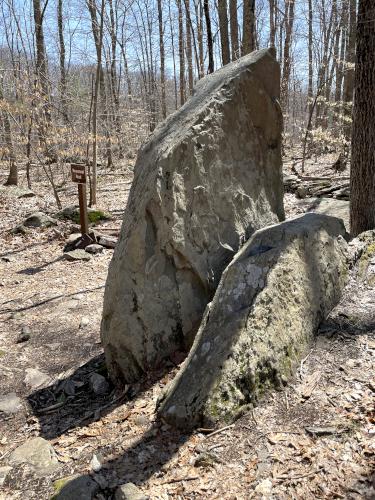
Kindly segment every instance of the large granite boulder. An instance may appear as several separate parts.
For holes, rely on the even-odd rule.
[[[175,351],[188,349],[192,344],[206,306],[213,296],[223,271],[241,245],[256,230],[284,218],[280,146],[281,142],[282,118],[279,105],[279,67],[272,50],[263,50],[246,56],[200,81],[193,95],[183,107],[158,127],[139,154],[135,168],[135,176],[124,217],[120,238],[110,265],[105,293],[102,326],[102,340],[111,377],[132,382],[144,372],[156,366]]]
[[[219,286],[212,302],[208,305],[200,328],[188,357],[168,389],[159,409],[159,413],[163,419],[175,425],[185,427],[202,422],[206,425],[222,420],[230,420],[246,405],[254,403],[267,388],[282,385],[292,373],[295,366],[307,348],[320,323],[339,301],[348,273],[348,256],[344,225],[340,219],[318,214],[307,214],[300,217],[257,231],[236,256],[224,272]]]

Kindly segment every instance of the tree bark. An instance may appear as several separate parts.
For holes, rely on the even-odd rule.
[[[311,115],[311,111],[313,103],[313,19],[312,0],[308,0],[308,57],[309,61],[308,76],[308,103],[309,115]]]
[[[244,0],[243,7],[243,32],[242,51],[242,55],[247,54],[255,50],[256,46],[256,35],[255,12],[255,0]]]
[[[351,176],[351,204],[350,208],[351,232],[355,236],[364,231],[375,228],[375,156],[374,152],[375,142],[375,18],[375,9],[374,0],[359,0],[359,6],[357,28],[357,47],[355,81],[355,93],[353,115],[352,153]]]
[[[291,45],[294,21],[294,14],[295,0],[286,0],[285,25],[285,37],[283,59],[283,68],[281,84],[281,100],[283,111],[286,112],[288,107],[289,95],[289,84],[291,69]]]
[[[93,104],[93,123],[92,127],[93,143],[93,149],[92,172],[90,195],[90,206],[96,205],[97,201],[97,142],[98,138],[97,133],[97,121],[98,99],[100,89],[102,70],[102,54],[103,34],[104,12],[104,6],[105,0],[102,0],[101,5],[100,20],[100,24],[97,28],[97,35],[98,37],[96,41],[97,45],[97,62],[95,82]]]
[[[57,5],[57,21],[58,27],[59,47],[60,55],[59,53],[60,65],[60,90],[61,112],[65,125],[69,122],[68,112],[67,105],[67,76],[66,78],[65,46],[63,24],[63,0],[58,0]]]
[[[1,113],[1,119],[4,131],[4,136],[7,152],[6,156],[9,162],[9,174],[5,185],[18,185],[18,167],[16,161],[13,144],[11,126],[8,114],[5,108]],[[0,105],[5,101],[3,93],[2,81],[0,79]]]
[[[213,44],[213,38],[212,34],[211,23],[209,7],[209,2],[208,0],[204,0],[204,11],[206,23],[207,37],[208,52],[209,60],[208,69],[208,73],[213,73],[214,71],[214,67]]]
[[[159,33],[160,55],[160,69],[161,91],[161,106],[162,116],[164,120],[167,115],[166,102],[165,74],[165,59],[164,36],[163,19],[162,4],[162,0],[158,0],[157,5],[158,3],[158,19]]]
[[[238,29],[237,1],[238,0],[230,0],[229,6],[230,12],[230,25],[231,43],[232,57],[232,61],[238,59],[240,56],[239,44]]]
[[[184,39],[184,26],[183,19],[182,0],[177,0],[178,14],[179,36],[179,45],[178,43],[179,51],[179,80],[180,102],[181,107],[185,102],[185,62]]]
[[[188,70],[188,86],[190,96],[193,92],[194,81],[193,72],[193,65],[192,42],[192,29],[190,15],[190,0],[184,0],[186,14],[185,18],[186,22],[185,24],[186,34],[186,50]]]
[[[218,0],[218,12],[220,32],[222,59],[223,65],[229,64],[230,60],[230,55],[229,36],[228,23],[227,4],[227,0]]]
[[[275,47],[276,33],[276,0],[269,0],[269,4],[270,34],[270,38],[269,43],[270,47]]]
[[[349,0],[349,31],[346,54],[344,78],[343,100],[344,102],[344,115],[347,119],[344,123],[344,134],[347,140],[350,140],[351,130],[350,117],[352,113],[352,106],[354,86],[354,72],[355,56],[356,34],[356,0]]]

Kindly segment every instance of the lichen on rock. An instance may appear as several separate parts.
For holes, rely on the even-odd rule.
[[[318,214],[307,214],[300,217],[257,231],[238,253],[225,271],[212,302],[206,310],[205,315],[191,351],[176,377],[171,383],[160,403],[159,415],[171,424],[184,427],[193,425],[203,420],[205,424],[233,418],[244,405],[253,404],[268,388],[281,386],[291,375],[295,366],[308,346],[320,323],[338,302],[347,277],[348,261],[344,225],[340,219]]]

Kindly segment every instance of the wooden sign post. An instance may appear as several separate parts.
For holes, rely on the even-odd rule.
[[[87,169],[86,165],[82,164],[71,164],[72,181],[78,184],[79,207],[80,213],[80,219],[81,231],[82,235],[88,235],[88,223],[87,200],[86,189],[87,173]]]

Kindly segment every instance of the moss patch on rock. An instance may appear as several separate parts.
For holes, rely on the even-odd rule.
[[[80,214],[79,207],[75,206],[70,206],[65,208],[56,214],[58,218],[68,220],[70,220],[78,225],[80,221]],[[104,211],[99,209],[88,208],[88,217],[89,223],[94,225],[102,221],[111,220],[111,215]]]

